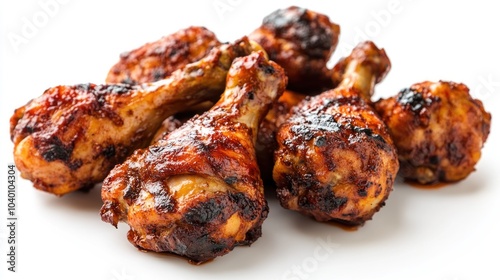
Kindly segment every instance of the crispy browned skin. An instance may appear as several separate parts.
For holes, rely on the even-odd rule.
[[[384,124],[365,101],[364,97],[369,97],[376,82],[382,80],[391,64],[384,51],[378,49],[372,42],[366,42],[357,46],[345,61],[349,61],[341,84],[336,89],[327,91],[317,96],[304,100],[295,107],[277,133],[278,148],[275,155],[276,161],[273,175],[277,185],[277,195],[283,207],[314,217],[318,221],[336,221],[349,224],[359,224],[371,218],[376,211],[383,205],[391,190],[398,170],[398,163],[396,150]]]
[[[289,89],[305,93],[318,93],[335,85],[331,80],[332,72],[326,65],[337,45],[340,32],[340,26],[329,21],[328,16],[306,9],[293,6],[288,8],[278,10],[265,17],[261,26],[252,32],[249,37],[263,46],[271,60],[275,61],[284,68],[289,78]],[[213,33],[202,27],[190,27],[165,37],[157,41],[143,45],[137,49],[121,55],[120,60],[110,71],[106,82],[111,83],[140,83],[156,81],[167,76],[176,69],[186,64],[200,59],[213,47],[220,44]]]
[[[415,84],[399,92],[396,96],[381,100],[375,103],[375,108],[389,128],[390,133],[397,147],[401,166],[401,174],[404,178],[417,181],[424,184],[433,183],[439,181],[449,182],[464,179],[472,172],[481,155],[481,150],[489,134],[491,119],[491,115],[485,111],[482,102],[471,97],[468,88],[463,84],[443,81],[431,82],[430,81]]]
[[[146,44],[132,51],[121,54],[119,62],[111,68],[106,79],[106,83],[119,83],[138,84],[157,81],[170,76],[172,72],[188,64],[199,60],[206,56],[212,48],[221,45],[214,33],[203,27],[197,27],[195,26],[180,30],[157,41]]]
[[[275,11],[264,19],[262,26],[251,33],[249,37],[262,45],[271,58],[284,68],[289,78],[289,88],[311,95],[336,86],[340,81],[330,79],[334,73],[325,66],[337,45],[341,27],[329,21],[328,16],[298,7],[288,7],[290,8]],[[273,155],[276,147],[275,134],[280,121],[288,112],[290,108],[298,103],[304,96],[300,94],[284,94],[272,108],[262,123],[256,145],[258,162],[261,168],[262,176],[266,183],[272,184],[272,169],[274,164]],[[121,62],[115,66],[111,72],[120,77],[128,75],[127,68],[135,68],[142,69],[143,65],[149,65],[149,61],[160,63],[154,51],[156,45],[162,44],[162,41],[144,45],[132,53],[140,51],[133,59],[125,60],[127,67]],[[190,113],[179,116],[172,116],[165,120],[152,142],[177,128],[195,114],[200,112],[194,109],[186,108]],[[147,71],[137,72],[135,77],[128,80],[147,82],[145,81],[154,81],[154,76]],[[165,66],[173,69],[176,64],[166,59],[161,61]],[[176,44],[169,44],[164,53],[172,52],[169,48],[175,50]],[[200,39],[211,40],[212,36],[205,36]],[[174,34],[166,38],[179,36]],[[180,37],[179,42],[185,40]]]
[[[254,149],[259,123],[286,86],[286,77],[283,70],[276,63],[267,61],[262,53],[258,52],[236,60],[229,71],[226,89],[220,100],[213,108],[202,115],[195,117],[148,148],[138,150],[122,164],[116,166],[103,183],[102,196],[104,204],[101,210],[101,219],[116,226],[119,221],[125,221],[130,227],[127,239],[139,248],[159,252],[169,252],[184,256],[194,262],[204,262],[227,253],[236,246],[253,243],[261,234],[261,225],[268,211]]]
[[[211,101],[205,101],[205,102],[198,104],[195,106],[191,106],[184,111],[169,117],[162,122],[161,127],[157,131],[151,142],[152,145],[165,136],[165,135],[170,133],[181,126],[191,118],[197,114],[201,114],[209,110],[216,103]]]
[[[286,90],[276,102],[271,107],[268,113],[262,121],[259,128],[257,140],[255,145],[257,160],[260,170],[262,179],[266,185],[274,185],[272,174],[274,163],[274,153],[277,147],[275,136],[279,126],[284,122],[286,116],[292,107],[296,105],[306,97],[306,95]],[[207,110],[206,106],[210,105],[210,101],[199,105],[192,110],[170,117],[165,120],[153,139],[152,143],[156,142],[163,137],[178,128],[196,114],[200,114]]]
[[[60,86],[48,89],[43,95],[31,101],[26,105],[16,110],[10,121],[11,138],[14,143],[14,159],[23,177],[33,181],[36,188],[58,195],[62,195],[75,190],[91,186],[95,183],[102,181],[114,165],[121,162],[137,148],[147,146],[164,119],[173,114],[198,103],[218,97],[224,89],[227,72],[234,58],[248,54],[261,47],[245,38],[233,44],[227,44],[213,49],[207,57],[173,73],[168,79],[142,86],[85,84],[74,86]]]
[[[299,92],[308,93],[317,93],[333,87],[331,76],[331,70],[326,65],[337,45],[340,32],[340,28],[337,24],[330,22],[328,16],[305,9],[294,6],[284,9],[279,9],[264,18],[262,25],[250,34],[249,38],[261,44],[268,54],[270,59],[276,62],[284,68],[289,79],[288,88]]]

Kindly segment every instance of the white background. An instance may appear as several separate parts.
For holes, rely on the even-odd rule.
[[[500,22],[494,1],[414,1],[407,0],[355,1],[264,1],[235,0],[175,1],[87,1],[66,0],[48,14],[40,4],[50,0],[22,1],[1,1],[1,102],[1,166],[0,209],[1,279],[112,279],[116,280],[179,279],[423,279],[433,280],[500,279],[498,264],[500,257],[500,177],[498,158],[499,129],[497,120],[500,116],[499,101],[500,85],[498,29]],[[126,240],[127,225],[121,223],[118,230],[101,221],[98,213],[101,204],[98,187],[88,194],[76,193],[60,198],[35,190],[30,181],[18,180],[18,273],[7,272],[6,183],[7,163],[12,161],[12,146],[8,132],[8,121],[14,109],[42,94],[46,88],[57,85],[89,82],[102,83],[109,69],[117,60],[119,54],[191,25],[203,25],[215,32],[222,41],[232,41],[250,32],[260,24],[263,17],[278,8],[284,8],[292,4],[303,6],[326,14],[342,27],[341,43],[333,59],[333,63],[359,41],[369,38],[386,50],[394,65],[387,78],[377,89],[377,96],[389,96],[414,83],[426,80],[451,80],[467,84],[475,97],[482,99],[493,116],[492,130],[476,172],[460,183],[436,190],[417,189],[398,182],[385,207],[363,227],[352,233],[331,225],[316,223],[295,213],[282,210],[270,194],[270,215],[264,224],[262,237],[249,248],[243,247],[202,266],[192,266],[182,259],[166,255],[140,252]],[[28,22],[35,24],[36,30],[26,33]]]

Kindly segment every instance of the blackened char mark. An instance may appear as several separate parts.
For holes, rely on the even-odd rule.
[[[257,214],[259,213],[258,209],[256,209],[254,201],[253,201],[247,197],[244,193],[231,193],[230,196],[230,200],[237,205],[238,208],[242,217],[247,220],[253,220],[257,218]]]
[[[40,152],[42,156],[46,161],[51,162],[56,160],[60,160],[66,162],[71,159],[71,155],[73,151],[73,145],[66,145],[61,141],[59,137],[55,136],[52,136],[44,141],[43,140],[43,144],[39,145],[37,148]]]
[[[312,57],[317,57],[322,58],[324,52],[328,52],[331,47],[334,35],[328,26],[323,26],[317,23],[317,19],[306,11],[308,10],[297,7],[292,7],[287,9],[279,9],[264,18],[263,25],[276,33],[278,37],[285,38],[293,41],[305,52]]]
[[[154,198],[154,203],[155,209],[159,212],[175,212],[175,200],[171,196],[165,189],[169,187],[164,186],[161,182],[146,182],[145,187],[149,193],[151,193]]]
[[[207,201],[200,203],[188,210],[184,216],[185,221],[189,224],[194,225],[203,225],[208,223],[214,220],[224,212],[225,205],[216,199],[212,198]]]
[[[405,106],[410,109],[417,114],[421,112],[425,108],[431,105],[435,100],[431,98],[426,98],[423,93],[414,90],[410,88],[405,88],[398,93],[397,100],[400,104]]]

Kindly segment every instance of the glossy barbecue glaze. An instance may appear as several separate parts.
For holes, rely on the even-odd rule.
[[[176,32],[151,43],[148,43],[134,50],[121,54],[119,62],[111,68],[106,79],[106,83],[119,83],[138,84],[157,81],[165,78],[169,76],[176,70],[183,67],[188,64],[199,60],[206,56],[212,48],[221,45],[214,33],[203,27],[197,27],[193,26]]]
[[[306,97],[306,95],[286,90],[277,101],[272,106],[265,118],[261,122],[258,133],[257,141],[255,145],[257,159],[261,173],[261,177],[266,185],[275,185],[272,176],[274,162],[274,153],[277,147],[276,138],[276,133],[279,127],[284,121],[286,116],[290,110]],[[169,117],[165,120],[153,139],[152,143],[156,142],[164,136],[178,128],[196,114],[200,114],[207,110],[206,106],[210,105],[210,101],[192,108],[193,110]]]
[[[186,257],[194,262],[204,262],[225,254],[238,245],[251,244],[261,235],[261,224],[266,217],[268,210],[254,148],[259,125],[272,103],[276,101],[286,86],[286,77],[283,70],[274,62],[269,62],[260,52],[235,60],[229,72],[226,89],[221,99],[212,109],[201,115],[193,118],[146,149],[139,149],[122,164],[116,166],[103,183],[102,194],[104,204],[101,210],[101,219],[116,226],[119,220],[129,223],[128,240],[140,248],[158,252],[170,252]]]
[[[278,187],[277,193],[283,207],[314,217],[318,221],[336,221],[349,224],[359,224],[371,218],[376,211],[383,205],[391,190],[398,170],[398,163],[396,150],[385,126],[363,97],[370,95],[376,82],[382,80],[391,65],[384,51],[378,49],[372,42],[366,42],[357,46],[345,61],[349,61],[341,84],[336,89],[327,91],[317,96],[306,99],[295,107],[277,133],[278,149],[275,156],[274,178]]]
[[[489,134],[491,122],[491,115],[485,111],[482,102],[471,97],[468,88],[463,84],[443,81],[418,83],[400,91],[396,96],[383,100],[379,100],[374,106],[387,125],[398,150],[402,176],[408,179],[417,181],[423,184],[434,183],[440,181],[449,182],[464,179],[472,172],[481,155],[481,150]]]
[[[284,68],[289,78],[289,89],[307,93],[318,93],[325,89],[334,87],[331,77],[331,70],[326,65],[337,45],[340,32],[340,28],[337,24],[330,22],[328,16],[305,9],[294,6],[284,9],[279,9],[264,18],[262,26],[257,29],[250,34],[249,38],[261,44],[268,54],[270,59],[276,62]]]
[[[91,186],[96,183],[102,181],[115,164],[121,162],[136,149],[147,146],[164,119],[173,114],[198,103],[218,97],[224,89],[227,72],[234,58],[247,55],[261,47],[245,38],[232,44],[223,45],[212,50],[208,56],[175,72],[167,79],[154,83],[139,86],[117,85],[100,85],[88,84],[72,86],[58,86],[46,90],[43,95],[30,101],[24,106],[16,110],[10,120],[11,139],[14,143],[14,160],[23,177],[33,181],[35,188],[58,195],[62,195],[75,190]]]

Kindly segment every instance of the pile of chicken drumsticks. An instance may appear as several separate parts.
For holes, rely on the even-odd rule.
[[[198,264],[225,254],[238,245],[251,244],[261,236],[261,226],[269,213],[263,186],[275,185],[277,196],[282,206],[321,221],[332,221],[357,226],[370,219],[384,204],[392,189],[396,175],[425,184],[457,181],[465,178],[473,171],[489,133],[491,117],[480,101],[471,97],[465,85],[447,81],[417,83],[389,98],[376,101],[371,100],[375,85],[383,80],[392,66],[388,56],[372,42],[362,42],[331,69],[326,66],[339,41],[340,27],[324,15],[296,6],[274,12],[264,18],[262,25],[250,34],[232,43],[221,43],[212,32],[202,27],[189,27],[121,55],[118,63],[112,67],[104,85],[88,84],[53,87],[15,111],[9,123],[15,162],[23,177],[32,181],[35,188],[60,196],[102,182],[102,220],[116,226],[120,220],[129,224],[128,240],[138,248],[181,255]]]

